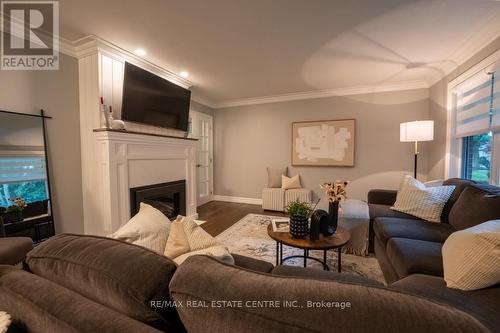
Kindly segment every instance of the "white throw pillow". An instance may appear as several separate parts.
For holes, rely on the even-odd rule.
[[[500,283],[500,220],[492,220],[475,226],[470,228],[455,232],[447,238],[442,249],[443,258],[444,278],[449,288],[465,290],[475,290],[484,288],[495,285]]]
[[[203,254],[215,257],[226,263],[234,264],[234,260],[229,251],[229,250],[220,243],[213,237],[196,224],[192,218],[179,216],[172,224],[171,231],[167,241],[164,254],[179,265],[190,256],[198,254]]]
[[[394,205],[391,209],[415,216],[430,222],[441,222],[440,218],[445,204],[449,199],[455,188],[455,186],[442,186],[426,187],[423,183],[408,175],[404,175],[400,185],[400,188],[397,194],[396,201]]]
[[[164,214],[155,208],[145,203],[140,203],[140,211],[124,225],[122,227],[112,234],[108,235],[109,238],[119,239],[136,245],[142,246],[157,252],[163,255],[170,230],[171,222]]]
[[[282,175],[282,189],[294,189],[301,188],[300,177],[298,174],[297,175],[292,177],[288,177],[284,175]]]

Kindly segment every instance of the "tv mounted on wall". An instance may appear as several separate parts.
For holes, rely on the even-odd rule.
[[[176,129],[184,131],[188,131],[189,112],[191,91],[190,91],[147,71],[129,63],[125,63],[123,92],[122,103],[122,120],[162,127]]]

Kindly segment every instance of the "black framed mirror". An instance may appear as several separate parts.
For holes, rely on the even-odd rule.
[[[5,111],[0,111],[0,217],[3,223],[4,234],[8,237],[18,237],[22,236],[32,238],[35,244],[55,235],[50,183],[50,175],[48,165],[48,154],[45,122],[47,118],[42,111],[39,115],[27,114]]]

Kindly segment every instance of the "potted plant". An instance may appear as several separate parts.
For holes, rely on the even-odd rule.
[[[309,231],[309,217],[313,210],[310,204],[306,202],[302,202],[297,199],[296,201],[292,201],[286,206],[285,211],[290,217],[290,233],[293,238],[304,238],[308,235]]]
[[[324,183],[319,186],[324,190],[329,202],[329,209],[328,214],[329,216],[327,224],[321,226],[321,233],[326,236],[329,236],[335,233],[338,223],[338,217],[339,205],[341,201],[347,199],[347,194],[345,190],[350,181],[337,180],[332,183]]]
[[[5,224],[6,223],[11,223],[21,221],[23,220],[23,211],[27,205],[25,201],[22,197],[15,197],[8,200],[14,203],[10,206],[6,208],[2,214],[2,218]]]

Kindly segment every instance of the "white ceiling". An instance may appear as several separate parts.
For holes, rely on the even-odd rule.
[[[174,72],[189,71],[194,94],[215,104],[265,96],[364,86],[374,87],[408,82],[429,85],[437,81],[500,34],[500,1],[470,0],[445,1],[375,0],[180,0],[60,0],[61,36],[72,41],[90,35],[96,35],[130,51],[140,48],[147,50],[146,59]]]

